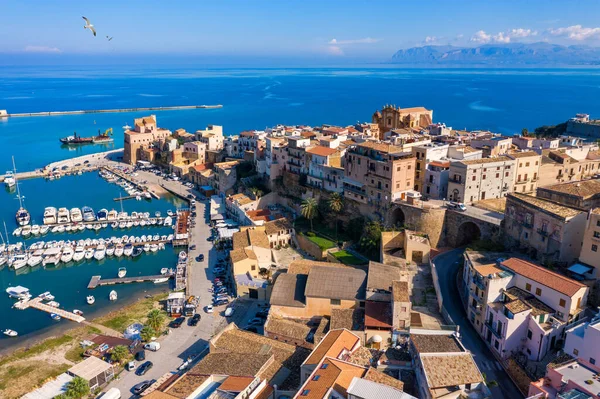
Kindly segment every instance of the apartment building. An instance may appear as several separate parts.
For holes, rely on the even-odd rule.
[[[172,134],[169,130],[157,127],[156,115],[149,116],[135,119],[133,130],[126,130],[124,133],[124,145],[123,162],[133,165],[137,164],[137,161],[142,159],[142,151],[146,149],[155,148],[162,149],[163,145],[171,138]]]
[[[496,157],[507,154],[511,148],[512,142],[512,138],[502,137],[493,137],[489,138],[478,138],[472,139],[470,143],[471,147],[477,149],[481,149],[484,157]]]
[[[493,198],[500,198],[506,196],[513,188],[514,179],[515,161],[507,157],[498,157],[496,158],[486,158],[463,161],[451,162],[449,171],[448,194],[448,198],[453,201],[472,203],[481,200]]]
[[[564,332],[566,332],[564,350],[565,353],[577,359],[581,359],[591,364],[600,366],[600,314],[597,313],[591,320],[581,322],[573,325]]]
[[[282,137],[272,137],[268,136],[265,140],[266,145],[265,148],[265,159],[266,163],[265,172],[269,180],[270,181],[274,180],[280,176],[282,176],[283,171],[286,164],[287,148],[287,140]]]
[[[450,163],[450,160],[437,160],[429,162],[425,171],[425,179],[422,192],[423,195],[433,199],[444,199],[448,198],[448,187]]]
[[[383,205],[398,200],[406,199],[406,194],[414,188],[415,158],[409,153],[402,152],[399,147],[379,142],[368,141],[363,143],[350,146],[345,154],[345,164],[344,193],[345,197],[359,202],[377,205]]]
[[[448,148],[448,158],[452,160],[463,160],[465,161],[469,160],[482,159],[482,150],[479,150],[467,145],[453,145]]]
[[[569,360],[550,363],[546,368],[546,375],[539,380],[530,383],[528,394],[528,399],[599,399],[600,385],[597,376],[600,372],[600,368],[589,362],[579,359],[578,360],[570,359]]]
[[[465,267],[463,273],[463,282],[468,295],[467,310],[470,321],[483,339],[497,355],[504,359],[518,352],[525,354],[530,360],[537,361],[541,360],[549,350],[556,348],[566,327],[579,319],[586,304],[589,288],[584,284],[527,261],[516,258],[491,260],[489,256],[477,254],[471,254],[467,252],[465,256]]]
[[[553,185],[539,188],[536,193],[538,197],[562,204],[571,207],[582,210],[589,210],[595,208],[600,207],[600,179],[591,179],[582,181],[572,182]]]
[[[227,195],[231,193],[233,188],[237,181],[237,167],[240,163],[240,161],[231,161],[218,163],[214,164],[214,175],[213,184],[215,189],[219,192]]]
[[[530,150],[541,154],[542,150],[554,150],[559,148],[560,143],[560,139],[556,138],[552,139],[529,137],[517,136],[512,138],[512,144],[522,150]]]
[[[306,174],[308,170],[306,160],[306,150],[309,145],[310,147],[310,138],[308,138],[301,136],[294,136],[288,137],[287,155],[286,170],[295,174]]]
[[[562,149],[542,152],[542,161],[539,173],[540,179],[538,183],[539,188],[554,184],[577,181],[593,177],[600,173],[600,153],[597,146],[584,146],[574,148]]]
[[[530,256],[542,260],[557,261],[567,263],[576,259],[580,254],[586,222],[586,213],[582,211],[537,197],[516,193],[508,195],[506,203],[504,225],[504,232],[510,246],[516,248],[527,249]]]
[[[411,148],[412,153],[416,160],[415,171],[415,179],[414,190],[425,194],[426,178],[426,173],[429,163],[433,161],[439,161],[448,156],[448,151],[449,145],[441,143],[429,143],[414,146]]]
[[[218,125],[208,125],[206,129],[202,130],[195,131],[196,140],[206,144],[206,151],[219,151],[223,149],[224,144],[224,140],[223,127]]]
[[[200,164],[206,163],[206,150],[207,146],[205,143],[198,141],[188,142],[184,143],[183,148],[183,156],[191,160],[198,160]]]
[[[586,227],[583,236],[583,241],[580,254],[578,260],[581,263],[592,268],[592,270],[588,270],[586,274],[591,275],[589,276],[595,278],[599,277],[600,261],[600,208],[596,208],[588,212]]]
[[[341,193],[343,190],[343,168],[341,168],[341,162],[340,151],[335,148],[331,148],[323,146],[314,146],[306,149],[308,167],[307,184],[317,188]]]
[[[530,194],[535,193],[537,188],[537,184],[539,180],[539,172],[541,161],[541,155],[540,155],[533,151],[527,151],[523,152],[516,152],[507,154],[508,158],[515,160],[515,173],[514,171],[515,178],[513,191],[521,193]]]

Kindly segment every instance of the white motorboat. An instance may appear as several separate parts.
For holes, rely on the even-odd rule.
[[[125,277],[127,272],[126,268],[124,267],[118,269],[118,277],[121,278]]]
[[[53,296],[49,291],[47,291],[43,293],[39,295],[38,294],[38,299],[39,298],[45,301],[53,301],[55,298],[54,294]]]
[[[84,313],[81,310],[75,309],[74,308],[73,313],[79,316],[83,316]]]
[[[6,171],[5,175],[4,176],[4,183],[7,188],[12,188],[15,186],[16,182],[15,177],[13,171]]]
[[[150,245],[150,251],[153,252],[157,252],[159,248],[158,244],[154,244],[156,243]]]
[[[72,222],[81,222],[83,221],[83,217],[82,212],[79,208],[72,208],[70,211],[70,217]]]
[[[168,211],[167,209],[167,214],[168,216],[172,216],[174,215],[173,211],[169,209]]]
[[[57,231],[58,233],[62,233],[66,231],[66,227],[64,225],[61,225],[57,226]]]
[[[49,265],[57,265],[60,261],[61,259],[60,250],[59,248],[59,253],[54,255],[45,256],[43,259],[42,263],[44,266]]]
[[[55,301],[51,301],[47,303],[47,305],[55,308],[59,308],[60,307],[60,303],[59,303]]]
[[[118,213],[118,220],[125,220],[129,217],[128,216],[127,212],[124,212],[122,211]]]
[[[135,211],[134,210],[131,214],[131,218],[136,219],[138,218],[138,213]]]
[[[101,227],[103,228],[107,228],[108,227],[108,223],[104,222],[105,223],[101,223]]]
[[[104,221],[108,220],[108,210],[104,208],[97,212],[97,220],[100,221]]]
[[[101,260],[105,258],[106,252],[106,246],[102,244],[101,244],[97,246],[95,251],[94,254],[94,258],[97,260]]]
[[[87,295],[86,302],[89,304],[87,305],[91,305],[95,303],[95,297],[91,295],[89,295],[88,297]]]
[[[146,191],[146,192],[143,193],[144,197],[149,200],[153,199],[152,198],[150,193]]]
[[[61,318],[58,314],[54,313],[51,313],[50,316],[54,321],[60,321],[61,319]]]
[[[144,252],[142,248],[138,247],[137,247],[135,248],[134,249],[132,255],[134,257],[136,257],[140,255]]]
[[[150,250],[150,244],[146,243],[143,248],[144,252],[149,252]]]
[[[88,206],[84,206],[82,209],[83,219],[84,221],[89,222],[94,221],[96,220],[96,216],[92,208]]]
[[[109,221],[113,221],[117,220],[118,216],[118,212],[115,210],[113,209],[109,211],[107,215],[107,220]]]
[[[157,235],[155,235],[152,237],[152,241],[157,241],[161,238],[160,237],[157,233]]]
[[[70,213],[68,209],[64,207],[60,207],[58,211],[57,223],[62,224],[68,223],[71,221],[70,218]]]
[[[43,235],[47,234],[50,229],[50,227],[45,225],[44,225],[42,226],[41,226],[40,230],[40,234]]]
[[[45,225],[48,224],[53,224],[57,223],[57,209],[54,207],[46,207],[44,211],[43,218],[43,222]]]
[[[155,213],[155,217],[157,217],[157,218],[161,216],[161,212],[160,211],[156,211]]]
[[[144,226],[148,225],[147,224],[146,220],[141,220],[140,222],[140,226],[144,227]]]
[[[165,244],[161,242],[158,245],[158,249],[160,250],[164,250],[165,248]]]
[[[79,246],[79,244],[75,249],[72,259],[76,262],[82,261],[85,257],[85,249],[83,246]]]
[[[129,228],[133,227],[133,223],[131,220],[126,222],[126,227]]]
[[[121,244],[117,244],[115,248],[114,254],[116,257],[120,257],[123,255],[124,251],[124,246]]]
[[[31,234],[35,236],[39,235],[41,229],[39,225],[32,225],[31,228]]]
[[[39,265],[43,260],[43,252],[45,252],[41,249],[37,249],[33,254],[32,253],[27,262],[27,266],[33,267]]]
[[[112,244],[111,244],[107,246],[106,251],[106,256],[114,256],[115,251],[116,249],[114,245]]]
[[[28,237],[31,233],[31,226],[25,225],[27,226],[23,226],[22,229],[21,236],[24,237]]]
[[[11,337],[15,337],[19,334],[15,331],[10,329],[5,329],[3,332],[4,335]]]
[[[21,236],[22,232],[22,227],[19,227],[17,228],[13,231],[13,235],[17,237],[20,236]]]
[[[135,220],[133,223],[134,228],[135,227],[139,226],[140,222],[139,220]]]
[[[9,259],[5,256],[0,256],[0,266],[3,266],[8,260]]]
[[[118,227],[122,229],[125,228],[126,228],[126,222],[122,221],[120,222]]]
[[[28,260],[28,256],[25,254],[18,254],[14,256],[12,261],[11,266],[14,270],[17,270],[25,266],[27,266]]]
[[[112,222],[111,224],[111,228],[115,229],[119,227],[119,223],[117,222]]]
[[[114,290],[112,290],[109,294],[109,300],[112,301],[116,301],[118,296],[117,297],[117,292]]]
[[[61,260],[61,262],[66,263],[67,263],[73,260],[74,255],[74,251],[72,247],[68,246],[65,246],[62,251]]]
[[[27,300],[31,298],[32,296],[30,293],[28,288],[21,286],[15,286],[13,287],[9,287],[6,289],[6,293],[10,296],[9,297],[23,300]]]
[[[86,250],[84,256],[86,260],[92,260],[90,259],[94,258],[94,250],[90,248],[89,248],[87,249]]]
[[[169,216],[167,216],[164,220],[163,224],[165,225],[163,226],[171,226],[173,223],[173,219]]]
[[[73,229],[72,225],[66,225],[65,227],[65,231],[68,232],[72,231]]]
[[[179,258],[180,260],[184,260],[187,259],[187,253],[185,251],[181,251],[179,254]]]
[[[155,279],[154,280],[153,282],[156,284],[167,282],[169,279],[169,277],[163,277]]]
[[[124,247],[123,254],[126,256],[131,256],[133,253],[133,245],[128,243]]]
[[[166,268],[161,268],[160,273],[162,275],[166,275],[168,272],[168,268],[164,267]]]
[[[84,224],[80,223],[77,227],[78,231],[84,231],[86,227],[85,226]]]

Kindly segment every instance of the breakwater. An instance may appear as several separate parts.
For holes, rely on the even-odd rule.
[[[7,117],[23,117],[46,116],[73,115],[104,113],[121,113],[128,112],[151,111],[187,110],[194,109],[212,109],[221,108],[224,106],[219,104],[217,105],[201,105],[179,106],[151,107],[141,107],[117,109],[105,109],[85,110],[63,111],[33,112],[35,113],[7,113],[0,111],[0,118]]]

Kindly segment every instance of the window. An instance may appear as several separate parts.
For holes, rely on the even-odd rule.
[[[315,375],[313,378],[313,381],[318,381],[320,377],[319,375]]]
[[[333,305],[341,305],[341,300],[339,299],[330,299],[330,304]]]
[[[531,291],[531,285],[530,283],[526,283],[525,289],[528,291]]]
[[[535,294],[538,296],[540,296],[542,293],[542,289],[540,288],[536,288]]]
[[[476,176],[474,176],[476,175],[472,176],[472,181],[476,181]]]
[[[596,362],[594,358],[590,358],[589,361],[592,365],[595,365],[595,361]]]
[[[310,392],[310,390],[303,390],[301,396],[308,396],[308,395]]]
[[[578,349],[573,349],[573,355],[577,356],[579,353]]]
[[[408,165],[407,168],[409,170],[411,170],[412,165]],[[420,169],[420,164],[417,164],[417,169]]]
[[[566,303],[565,299],[562,299],[562,297],[559,301],[559,306],[564,307],[565,307]]]
[[[599,247],[595,244],[594,243],[591,247],[591,249],[593,252],[597,252],[598,248]]]
[[[595,238],[600,238],[600,232],[598,231],[594,231],[593,236]]]
[[[499,342],[496,340],[495,339],[494,346],[497,351],[499,348]]]
[[[506,172],[505,175],[505,177],[508,177],[509,176],[509,172]]]
[[[482,178],[482,180],[485,180],[486,179],[486,175],[483,175]]]
[[[532,331],[528,329],[527,334],[527,338],[531,340],[532,338]]]
[[[322,364],[321,369],[326,369],[328,365],[329,364]]]
[[[500,174],[498,173],[496,173],[496,178],[499,178],[500,176]]]
[[[256,266],[254,265],[252,265],[251,268],[252,271],[256,270]]]

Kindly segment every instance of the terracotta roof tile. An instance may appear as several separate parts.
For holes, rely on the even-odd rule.
[[[331,388],[344,397],[347,397],[347,390],[353,378],[357,377],[361,378],[367,371],[364,367],[341,361],[330,358],[326,358],[321,365],[314,372],[314,376],[308,379],[299,391],[302,398],[311,399],[321,399],[328,397],[327,393]]]
[[[355,335],[349,331],[344,329],[339,330],[330,330],[320,343],[315,348],[306,360],[304,364],[318,364],[325,356],[336,358],[345,351],[349,351],[355,347],[356,345],[360,343],[360,339]]]
[[[452,355],[422,355],[421,360],[430,389],[477,383],[483,381],[482,376],[470,353]]]
[[[230,376],[224,380],[219,387],[220,391],[221,390],[236,392],[240,392],[247,388],[254,380],[254,377],[248,377]]]
[[[586,287],[585,285],[576,281],[542,267],[518,258],[510,258],[501,263],[504,267],[516,273],[557,291],[569,296],[575,295],[581,288]]]

